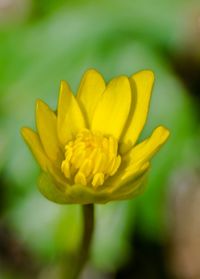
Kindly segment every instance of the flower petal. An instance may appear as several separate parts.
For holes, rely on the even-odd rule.
[[[48,157],[53,161],[58,159],[60,155],[59,144],[57,136],[57,122],[55,113],[49,108],[47,104],[40,100],[38,100],[36,106],[36,122],[37,128],[40,138],[42,145]]]
[[[29,128],[24,127],[24,128],[21,129],[21,133],[24,139],[28,145],[43,171],[46,171],[48,167],[48,158],[47,158],[42,146],[40,139],[37,133],[36,133],[32,130]]]
[[[127,77],[121,76],[110,81],[102,97],[99,102],[95,111],[92,123],[92,131],[98,131],[105,135],[113,135],[117,139],[119,139],[123,130],[125,124],[129,113],[131,101],[131,90],[129,81]]]
[[[67,187],[65,194],[68,199],[68,203],[88,204],[95,203],[106,203],[108,200],[108,193],[105,191],[100,192],[96,192],[93,188],[81,185],[76,184],[71,187]]]
[[[38,187],[40,191],[45,197],[51,201],[55,202],[56,203],[63,204],[67,203],[65,195],[63,191],[62,191],[58,188],[56,186],[52,179],[48,174],[48,173],[43,172],[40,176],[38,184]]]
[[[130,199],[140,194],[144,189],[146,184],[145,183],[146,178],[147,174],[147,172],[145,172],[140,178],[133,182],[127,183],[124,188],[125,189],[121,189],[121,187],[120,187],[114,191],[113,190],[112,196],[113,200],[119,200]]]
[[[148,162],[136,164],[131,164],[127,165],[126,162],[123,162],[123,166],[114,176],[109,178],[106,182],[103,188],[105,189],[107,188],[110,195],[117,192],[123,193],[125,191],[130,188],[134,188],[134,184],[138,181],[139,181],[142,176],[147,173],[148,169],[149,169],[150,163]],[[128,186],[126,185],[130,185],[130,187]]]
[[[154,154],[158,151],[167,139],[169,135],[169,131],[164,127],[160,126],[160,127],[156,128],[151,136],[128,152],[123,158],[123,162],[122,167],[117,173],[117,174],[112,177],[108,178],[106,185],[103,187],[109,187],[111,192],[113,193],[117,190],[124,192],[130,185],[130,189],[133,188],[133,183],[138,180],[144,175],[146,174],[150,166],[149,161]]]
[[[143,128],[147,118],[147,116],[151,94],[151,92],[154,80],[154,75],[152,71],[149,71],[145,70],[147,71],[142,71],[131,76],[130,81],[132,89],[132,99],[133,97],[132,105],[129,116],[127,124],[127,128],[125,130],[121,140],[122,143],[120,147],[120,151],[122,154],[129,150],[135,143],[137,140]]]
[[[153,132],[151,136],[133,148],[125,155],[124,159],[128,161],[130,165],[135,165],[140,164],[140,163],[149,161],[153,156],[156,152],[158,152],[161,147],[165,142],[169,136],[169,130],[162,126],[158,126]]]
[[[124,172],[120,172],[118,176],[116,176],[115,181],[113,179],[113,181],[115,185],[112,185],[111,190],[111,195],[123,195],[129,192],[132,192],[138,189],[142,183],[144,176],[146,177],[147,174],[150,167],[150,163],[148,162],[144,163],[139,165],[141,166],[128,166],[125,170]]]
[[[86,71],[81,81],[78,92],[77,97],[77,99],[82,109],[82,110],[85,114],[88,125],[91,126],[91,124],[94,112],[99,100],[102,95],[104,91],[106,86],[103,77],[96,70],[92,69]]]
[[[54,181],[55,185],[56,183],[57,188],[58,188],[62,191],[64,191],[66,189],[66,185],[67,185],[69,181],[67,179],[61,171],[61,168],[52,163],[50,163],[48,167],[48,172]]]
[[[93,188],[87,187],[80,185],[66,185],[66,186],[65,190],[60,189],[54,181],[51,176],[50,176],[46,173],[42,173],[39,180],[38,187],[40,191],[45,197],[51,201],[61,204],[82,204],[101,203],[105,203],[110,200],[109,199],[106,192],[96,193]]]
[[[42,173],[39,182],[39,190],[45,197],[54,202],[62,204],[89,204],[93,203],[104,204],[110,201],[116,200],[120,200],[130,198],[138,194],[141,190],[141,184],[144,180],[142,176],[140,180],[136,179],[132,182],[131,186],[127,187],[122,190],[118,188],[111,192],[106,189],[101,189],[98,191],[92,188],[77,184],[73,185],[66,184],[65,190],[57,186],[57,181],[56,183],[48,173]]]
[[[75,97],[73,95],[70,89],[68,84],[64,81],[61,81],[60,93],[59,97],[58,106],[58,136],[60,141],[62,145],[64,145],[70,140],[80,131],[86,127],[84,118],[80,108]]]

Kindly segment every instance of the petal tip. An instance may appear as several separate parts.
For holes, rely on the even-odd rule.
[[[168,130],[165,126],[160,126],[157,128],[162,134],[166,134],[168,137],[170,134],[169,128]]]
[[[31,128],[27,127],[22,127],[20,130],[20,132],[22,136],[26,141],[29,137],[31,135],[34,133],[35,133]]]
[[[91,69],[88,69],[83,73],[80,85],[78,92],[77,96],[78,95],[80,94],[80,90],[81,88],[85,83],[85,82],[94,80],[95,82],[99,81],[103,82],[104,85],[104,80],[100,72],[93,68],[89,68]]]
[[[87,75],[100,74],[99,71],[98,71],[94,68],[90,68],[84,72],[84,76],[86,73]]]
[[[148,69],[147,70],[143,70],[142,73],[152,79],[154,79],[155,76],[153,71]]]
[[[155,75],[153,71],[149,70],[145,70],[144,72],[146,76],[150,81],[151,79],[152,84],[153,83],[155,79]]]
[[[130,89],[128,90],[131,90],[130,82],[128,77],[124,75],[120,75],[122,76],[119,76],[111,80],[110,84],[115,83],[118,85],[116,86],[126,86]]]
[[[41,109],[46,105],[41,99],[37,99],[36,102],[36,111]]]
[[[161,139],[162,144],[169,138],[170,134],[170,132],[166,127],[162,126],[158,126],[155,130],[154,133],[158,135],[157,136]]]
[[[139,76],[145,79],[147,79],[153,83],[155,79],[155,76],[153,71],[151,70],[150,70],[146,69],[148,70],[144,70],[137,72],[138,73],[132,75],[131,78],[134,78],[138,76],[139,78]]]
[[[22,127],[20,130],[20,132],[23,138],[26,139],[27,136],[30,130],[30,128],[26,127]]]
[[[68,95],[71,91],[69,84],[66,82],[68,81],[62,80],[60,82],[59,100],[60,102],[61,100],[64,96],[68,96]]]
[[[65,80],[61,80],[60,83],[60,88],[61,92],[63,89],[67,87],[68,89],[69,85],[68,84]]]

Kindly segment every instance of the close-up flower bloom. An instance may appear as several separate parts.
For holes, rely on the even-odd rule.
[[[150,166],[150,161],[152,157],[166,141],[169,135],[169,131],[161,125],[155,129],[150,137],[140,143],[136,144],[147,118],[152,87],[154,82],[154,73],[148,70],[138,72],[130,77],[122,76],[116,77],[106,84],[102,76],[95,70],[91,69],[86,72],[82,79],[76,96],[74,96],[67,82],[61,81],[60,91],[57,109],[55,113],[44,101],[38,100],[36,106],[36,121],[37,133],[29,128],[22,128],[22,134],[41,168],[42,172],[39,182],[39,188],[42,194],[50,200],[62,204],[71,204],[76,203],[80,204],[103,203],[111,201],[129,199],[140,193]]]

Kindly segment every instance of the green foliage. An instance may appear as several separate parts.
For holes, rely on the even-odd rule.
[[[39,172],[36,165],[23,142],[19,132],[20,128],[25,125],[34,127],[34,108],[36,99],[41,98],[55,108],[56,104],[60,79],[69,80],[75,92],[82,74],[86,68],[90,67],[99,69],[108,81],[114,75],[125,74],[129,75],[142,69],[152,69],[156,75],[156,80],[148,122],[142,137],[149,135],[155,126],[161,124],[166,125],[171,131],[171,137],[168,143],[154,161],[147,183],[147,190],[143,195],[133,200],[97,207],[97,225],[91,254],[93,263],[101,269],[114,270],[125,260],[129,253],[129,240],[136,220],[142,233],[147,237],[159,240],[163,239],[165,211],[164,204],[167,184],[172,173],[186,160],[187,156],[184,152],[185,147],[190,141],[196,126],[192,105],[185,89],[174,73],[165,51],[177,52],[185,35],[179,33],[183,21],[180,9],[180,1],[169,1],[165,6],[158,1],[151,1],[155,8],[149,9],[151,5],[143,1],[124,1],[98,2],[92,5],[88,0],[84,6],[82,0],[80,5],[64,4],[64,1],[36,1],[37,9],[47,16],[40,18],[40,13],[35,20],[6,32],[2,32],[0,42],[0,155],[1,159],[0,166],[6,183],[8,199],[12,201],[5,216],[28,247],[46,261],[60,255],[63,251],[72,252],[76,249],[79,243],[81,234],[80,214],[78,206],[58,206],[47,201],[37,192],[36,183]]]

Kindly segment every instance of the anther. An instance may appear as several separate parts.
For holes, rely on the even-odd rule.
[[[94,133],[86,129],[79,133],[78,133],[74,141],[70,141],[65,147],[65,158],[61,165],[61,169],[65,176],[73,183],[84,185],[92,186],[96,188],[102,185],[107,178],[114,175],[118,169],[121,163],[121,156],[117,154],[118,148],[118,144],[116,140],[111,136],[104,136],[99,133]]]

